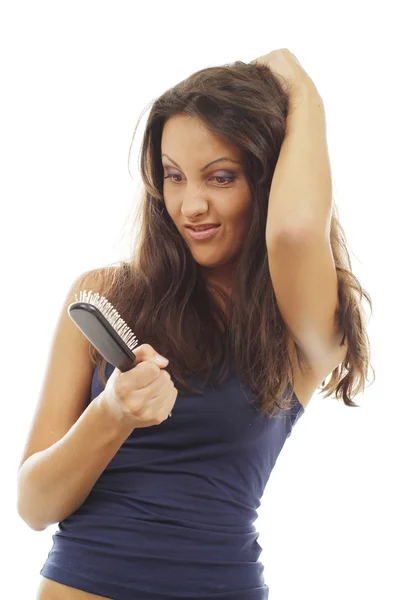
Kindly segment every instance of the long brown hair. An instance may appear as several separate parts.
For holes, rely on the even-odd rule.
[[[204,384],[212,382],[215,386],[225,381],[232,367],[254,395],[253,404],[264,414],[273,417],[281,410],[289,410],[294,395],[288,380],[292,367],[288,353],[288,330],[279,311],[270,277],[265,240],[269,193],[274,171],[284,137],[288,110],[288,94],[265,66],[251,65],[238,61],[233,64],[202,69],[167,91],[153,102],[146,125],[140,153],[140,171],[144,187],[135,226],[139,226],[139,237],[132,241],[131,256],[117,267],[107,266],[97,270],[103,295],[111,302],[136,335],[140,344],[148,343],[169,359],[168,369],[179,392],[201,393],[202,388],[189,383],[190,378],[202,374]],[[166,119],[174,115],[187,115],[198,118],[214,133],[242,149],[243,167],[252,195],[252,222],[235,269],[231,297],[207,283],[191,253],[165,208],[163,196],[163,168],[161,160],[161,136]],[[364,390],[370,361],[370,351],[365,316],[361,302],[363,296],[372,310],[371,298],[353,274],[345,236],[333,204],[330,238],[338,276],[340,307],[336,316],[343,333],[342,344],[347,340],[348,351],[344,361],[333,372],[329,382],[320,386],[328,398],[333,392],[348,406],[359,407],[349,398]],[[92,345],[90,353],[93,363],[99,366],[101,379],[106,384],[105,361]],[[295,342],[297,359],[302,370],[309,368],[305,355]],[[223,311],[211,291],[221,298],[227,308]]]

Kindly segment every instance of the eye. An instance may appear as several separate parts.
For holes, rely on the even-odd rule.
[[[227,180],[227,183],[232,183],[236,178],[236,176],[216,176],[211,179],[223,180]],[[225,183],[224,185],[226,185]]]
[[[231,175],[233,176],[215,176],[210,178],[212,179],[221,180],[225,180],[225,183],[220,184],[220,187],[223,187],[230,183],[231,183],[236,179],[236,175]],[[170,178],[174,183],[178,183],[180,182],[176,182],[173,178],[180,177],[182,176],[179,174],[170,174],[163,178],[166,179]]]

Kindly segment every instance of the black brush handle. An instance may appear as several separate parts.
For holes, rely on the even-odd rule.
[[[74,322],[91,343],[100,353],[106,361],[124,373],[134,367],[136,361],[136,357],[117,333],[100,311],[94,306],[88,303],[82,302],[74,302],[68,308],[69,315]]]

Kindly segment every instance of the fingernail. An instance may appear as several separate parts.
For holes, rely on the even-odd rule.
[[[168,359],[158,354],[156,354],[155,358],[156,362],[157,362],[161,364],[165,364],[164,363],[168,362]]]

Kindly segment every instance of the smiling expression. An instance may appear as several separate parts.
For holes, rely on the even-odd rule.
[[[175,115],[167,120],[164,125],[161,144],[162,160],[164,172],[163,193],[166,208],[177,229],[187,244],[194,258],[214,279],[228,282],[233,268],[249,229],[251,214],[251,193],[243,172],[241,153],[236,146],[229,144],[209,130],[199,119],[183,115]],[[199,240],[193,239],[185,225],[197,226],[204,223],[213,223],[221,225],[210,238]]]

